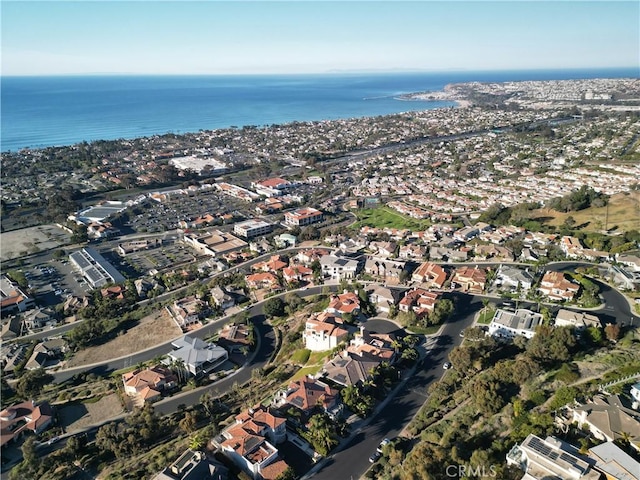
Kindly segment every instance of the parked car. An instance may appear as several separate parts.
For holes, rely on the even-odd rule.
[[[453,365],[449,362],[445,362],[443,365],[443,368],[446,370],[451,368],[452,366]]]
[[[391,441],[389,438],[386,438],[382,440],[377,448],[376,452],[378,453],[382,453],[384,446],[388,445]]]
[[[370,463],[374,463],[378,461],[380,459],[381,455],[382,454],[377,451],[369,457],[369,461]]]

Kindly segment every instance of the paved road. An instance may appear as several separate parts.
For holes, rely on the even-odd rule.
[[[397,395],[390,400],[370,421],[366,426],[361,428],[338,452],[331,455],[324,461],[321,469],[309,476],[315,480],[347,480],[361,477],[371,465],[367,459],[373,453],[381,440],[386,437],[391,438],[397,436],[418,411],[427,398],[426,392],[432,383],[440,379],[444,372],[442,365],[447,359],[450,351],[461,343],[460,332],[473,324],[474,315],[483,307],[479,298],[463,295],[456,295],[457,299],[458,313],[442,327],[437,338],[426,344],[427,354],[416,372],[400,389]]]

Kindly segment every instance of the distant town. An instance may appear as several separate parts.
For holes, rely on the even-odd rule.
[[[452,84],[440,92],[417,92],[400,98],[456,101],[455,107],[375,117],[234,128],[3,152],[0,234],[2,342],[1,455],[3,479],[239,479],[266,480],[360,478],[400,479],[495,478],[504,479],[640,479],[640,79],[579,80]]]

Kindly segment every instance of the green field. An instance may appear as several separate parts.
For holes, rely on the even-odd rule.
[[[422,220],[414,219],[399,213],[387,207],[382,206],[372,209],[364,209],[352,212],[357,216],[358,221],[352,225],[358,230],[363,226],[367,226],[381,228],[385,228],[408,229],[418,231],[428,228],[432,223],[428,220]]]

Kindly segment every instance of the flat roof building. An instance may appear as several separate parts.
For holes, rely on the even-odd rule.
[[[285,224],[289,225],[298,226],[303,226],[322,221],[323,219],[323,214],[321,211],[314,208],[307,207],[290,212],[285,212]]]
[[[531,339],[535,334],[536,326],[543,324],[543,317],[541,314],[525,309],[519,309],[513,312],[497,309],[491,322],[488,329],[488,334],[495,337],[508,338],[512,338],[518,335]]]
[[[271,232],[273,228],[273,225],[265,221],[252,219],[242,222],[235,224],[234,229],[234,233],[243,237],[248,238],[252,238],[258,236],[265,235]]]
[[[126,279],[96,250],[90,247],[86,247],[79,251],[70,254],[69,258],[73,266],[78,269],[92,288],[96,288],[104,285],[108,283],[122,283]]]

